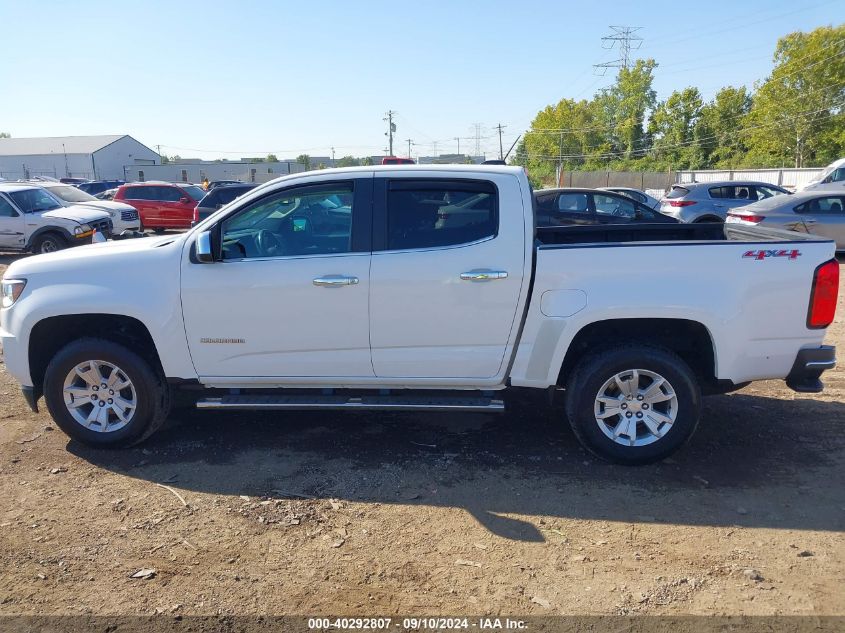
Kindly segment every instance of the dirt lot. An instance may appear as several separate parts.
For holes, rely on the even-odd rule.
[[[180,414],[145,445],[127,451],[94,451],[67,440],[45,413],[31,414],[11,377],[0,366],[0,614],[470,614],[845,614],[845,432],[845,366],[826,374],[827,390],[815,398],[796,394],[779,382],[758,383],[735,394],[707,399],[701,427],[689,446],[664,464],[634,469],[607,465],[584,454],[565,424],[540,396],[513,397],[508,415],[291,414],[285,415]],[[827,339],[845,349],[845,303],[841,297],[838,318]],[[156,571],[147,579],[129,577],[143,569]]]

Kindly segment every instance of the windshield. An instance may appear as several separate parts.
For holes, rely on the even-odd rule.
[[[206,194],[204,190],[197,186],[187,186],[181,187],[192,199],[196,201],[200,201]]]
[[[52,210],[62,208],[61,204],[57,199],[44,189],[36,188],[12,192],[8,194],[19,208],[25,213],[32,213]]]
[[[814,179],[814,181],[819,182],[824,180],[828,176],[839,166],[838,161],[829,165],[823,170],[819,176]]]
[[[97,201],[95,197],[73,186],[58,186],[56,187],[49,187],[48,191],[55,196],[67,202],[77,203]]]

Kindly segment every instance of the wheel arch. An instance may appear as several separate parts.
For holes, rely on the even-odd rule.
[[[558,376],[557,385],[563,385],[574,368],[584,355],[597,348],[633,342],[653,344],[673,351],[689,365],[696,375],[704,392],[719,392],[716,374],[716,346],[711,332],[704,324],[693,320],[670,318],[624,318],[595,321],[585,325],[575,334],[566,351]]]
[[[153,338],[147,326],[136,318],[123,315],[95,313],[87,313],[47,317],[38,321],[32,328],[29,335],[28,358],[30,375],[33,385],[36,401],[42,395],[46,368],[51,360],[60,349],[72,341],[89,337],[99,338],[123,345],[131,349],[152,365],[156,371],[163,372],[161,360]]]
[[[48,226],[40,227],[31,234],[28,238],[25,247],[27,250],[31,249],[35,240],[41,236],[50,233],[54,233],[62,237],[68,245],[72,244],[72,237],[69,231],[59,226],[52,225]]]

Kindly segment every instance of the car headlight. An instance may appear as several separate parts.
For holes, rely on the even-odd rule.
[[[77,226],[73,228],[74,235],[79,235],[85,232],[87,230],[81,226]]]
[[[26,284],[26,279],[2,279],[2,308],[9,308],[15,303],[23,291]]]

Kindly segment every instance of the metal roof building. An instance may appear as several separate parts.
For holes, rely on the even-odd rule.
[[[136,165],[157,165],[162,162],[158,154],[129,135],[98,135],[92,136],[43,137],[33,138],[0,138],[0,178],[12,180],[43,176],[56,178],[73,177],[92,179],[126,179],[126,170]]]

